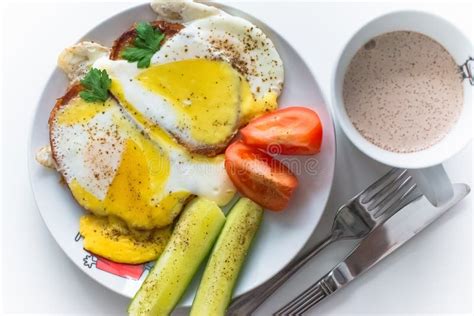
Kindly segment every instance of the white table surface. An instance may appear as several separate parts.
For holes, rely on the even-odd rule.
[[[3,32],[1,73],[3,77],[2,122],[3,193],[1,234],[3,307],[5,313],[18,313],[116,315],[125,314],[128,300],[95,283],[70,262],[53,240],[41,219],[33,198],[28,179],[26,149],[29,126],[38,98],[62,48],[68,46],[100,21],[133,5],[129,3],[61,3],[26,4],[10,2],[2,12]],[[472,193],[451,212],[348,287],[322,304],[313,313],[338,315],[371,314],[472,313]],[[349,3],[229,2],[233,5],[258,17],[282,34],[299,51],[315,73],[326,96],[330,95],[330,78],[339,52],[352,33],[365,22],[383,13],[398,9],[420,9],[443,15],[473,38],[472,4],[466,3],[425,4],[410,2],[388,3]],[[341,131],[337,129],[338,145],[338,159],[334,188],[327,210],[310,243],[316,242],[327,230],[336,206],[345,201],[383,173],[386,168],[364,156],[348,143]],[[352,242],[341,242],[326,250],[293,278],[259,309],[258,315],[268,315],[318,278],[341,259],[351,246]],[[472,145],[445,164],[452,181],[472,184]],[[186,314],[186,310],[179,310],[177,314]]]

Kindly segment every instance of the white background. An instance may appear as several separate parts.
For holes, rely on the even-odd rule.
[[[57,3],[29,4],[12,2],[2,6],[2,43],[0,50],[3,56],[1,68],[2,82],[2,156],[1,279],[4,313],[18,313],[116,315],[124,315],[129,300],[107,290],[90,279],[72,264],[53,240],[42,221],[33,199],[28,179],[26,154],[29,125],[43,86],[54,66],[59,52],[101,21],[129,7],[134,3]],[[337,315],[348,314],[370,314],[472,313],[472,193],[451,212],[348,287],[322,304],[314,312]],[[452,2],[435,4],[407,2],[389,3],[228,2],[262,20],[281,34],[300,52],[317,77],[327,98],[330,96],[330,79],[340,51],[351,35],[367,21],[381,14],[398,9],[420,9],[442,15],[473,38],[473,4]],[[338,157],[334,190],[326,212],[311,243],[316,241],[328,231],[335,208],[366,186],[387,169],[365,157],[348,143],[341,131],[337,129],[338,145]],[[268,315],[315,281],[342,258],[351,246],[352,242],[342,242],[329,248],[300,272],[259,309],[258,314]],[[472,144],[461,153],[445,164],[453,182],[466,182],[472,186]]]

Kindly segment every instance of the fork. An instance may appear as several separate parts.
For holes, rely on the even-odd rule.
[[[361,239],[383,223],[398,211],[423,195],[417,189],[414,181],[405,169],[394,168],[366,189],[354,197],[346,204],[340,207],[337,212],[329,235],[316,245],[292,261],[273,277],[258,287],[234,300],[227,311],[227,315],[249,315],[257,309],[267,298],[305,264],[323,249],[334,242],[344,239]]]

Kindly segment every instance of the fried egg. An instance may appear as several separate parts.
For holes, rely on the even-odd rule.
[[[143,69],[138,68],[137,63],[131,63],[125,60],[111,60],[107,58],[101,58],[94,63],[94,67],[106,70],[112,80],[111,92],[142,127],[149,130],[153,126],[159,126],[193,152],[213,153],[220,152],[216,148],[223,149],[236,133],[239,127],[258,115],[277,108],[277,99],[281,92],[284,78],[283,63],[273,43],[259,28],[248,21],[228,14],[215,8],[210,11],[206,5],[180,1],[178,5],[171,1],[165,2],[161,1],[159,8],[171,16],[174,9],[177,16],[186,15],[186,21],[180,31],[164,42],[162,46],[152,57],[150,67]],[[185,11],[191,4],[192,10]]]
[[[223,157],[219,156],[211,158],[192,154],[178,144],[166,133],[155,130],[153,142],[148,136],[128,115],[120,105],[112,98],[103,103],[88,103],[77,96],[52,111],[50,122],[50,135],[52,151],[58,170],[64,177],[74,197],[81,206],[99,216],[115,216],[126,222],[130,228],[147,229],[162,227],[171,224],[189,198],[193,195],[205,197],[221,205],[225,205],[233,197],[235,190],[225,171]]]

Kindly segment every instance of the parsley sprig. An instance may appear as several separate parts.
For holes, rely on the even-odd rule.
[[[87,102],[104,102],[108,99],[109,95],[108,91],[110,87],[112,82],[107,73],[106,70],[100,70],[92,67],[86,75],[80,82],[85,89],[79,93],[81,98]]]
[[[136,27],[136,31],[137,35],[134,40],[133,47],[129,47],[124,50],[121,55],[122,57],[130,62],[138,62],[137,64],[138,68],[147,68],[150,64],[151,59],[154,54],[160,47],[160,45],[165,36],[159,29],[154,29],[149,22],[140,22]]]

